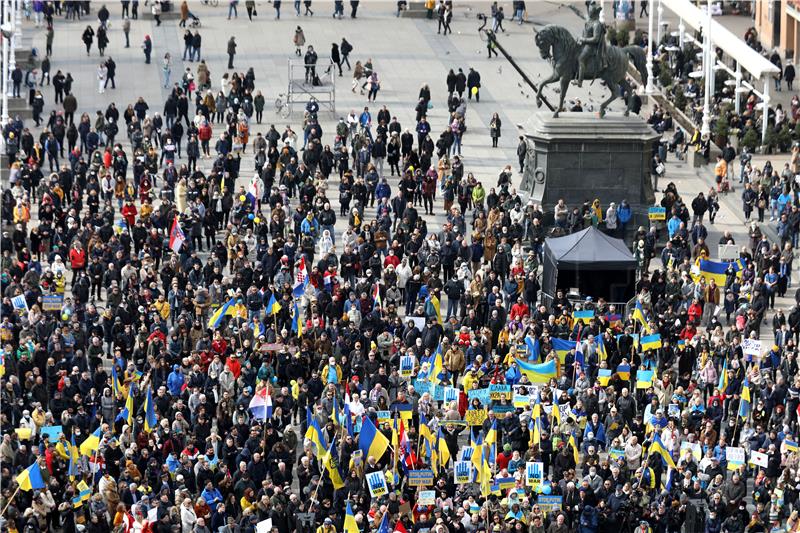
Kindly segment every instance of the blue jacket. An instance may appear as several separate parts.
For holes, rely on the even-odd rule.
[[[179,364],[178,366],[177,364],[173,366],[173,372],[170,373],[167,380],[167,385],[169,392],[172,396],[178,396],[181,394],[182,390],[181,390],[184,383],[184,377],[180,370]]]

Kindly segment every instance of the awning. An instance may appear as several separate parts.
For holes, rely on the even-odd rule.
[[[712,18],[711,27],[712,44],[720,48],[730,57],[736,60],[742,68],[761,81],[775,74],[780,74],[781,70],[749,46],[741,39],[721,24]],[[681,18],[684,23],[697,30],[702,31],[707,19],[706,13],[687,0],[661,0],[661,4]]]

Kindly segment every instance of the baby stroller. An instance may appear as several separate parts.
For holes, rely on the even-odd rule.
[[[199,18],[191,12],[189,12],[189,18],[188,27],[191,28],[196,29],[201,27],[201,22]]]

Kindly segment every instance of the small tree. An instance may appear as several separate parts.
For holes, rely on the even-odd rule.
[[[617,40],[618,46],[623,47],[627,46],[630,42],[630,32],[626,29],[619,29],[617,32]]]
[[[791,145],[792,141],[792,134],[789,127],[788,123],[784,123],[783,127],[780,130],[777,135],[777,145],[781,151],[788,151]]]
[[[715,142],[719,147],[723,147],[727,144],[729,133],[729,127],[727,122],[725,118],[721,116],[721,117],[716,120],[714,131],[715,138]]]
[[[683,111],[687,105],[687,101],[682,85],[676,85],[674,89],[674,105],[678,110]]]
[[[664,88],[668,87],[672,85],[674,80],[673,73],[669,66],[662,62],[660,65],[659,81],[660,85]]]
[[[752,128],[748,128],[743,137],[741,142],[742,146],[747,148],[751,152],[755,151],[755,150],[760,144],[760,140],[757,132]]]

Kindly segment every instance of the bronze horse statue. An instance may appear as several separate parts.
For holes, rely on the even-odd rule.
[[[535,30],[535,42],[543,59],[552,61],[553,69],[552,75],[540,84],[537,93],[537,106],[541,107],[541,93],[545,86],[556,81],[560,81],[560,101],[552,117],[556,118],[563,106],[568,87],[571,81],[578,79],[581,46],[565,28],[555,25],[546,25],[540,30]],[[630,59],[646,84],[647,78],[645,50],[638,46],[629,46],[622,48],[614,46],[607,46],[607,66],[603,67],[596,58],[591,58],[584,73],[585,79],[601,79],[611,91],[611,96],[601,104],[599,112],[600,117],[604,116],[607,107],[612,101],[621,96],[620,89],[624,91],[627,106],[625,116],[630,113],[632,101],[632,89],[626,77],[628,63]]]

